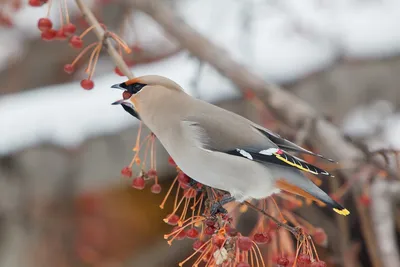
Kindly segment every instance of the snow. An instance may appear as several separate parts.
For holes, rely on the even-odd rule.
[[[122,95],[121,91],[109,87],[116,83],[123,82],[125,79],[114,74],[110,74],[105,76],[94,78],[95,88],[90,91],[86,91],[81,88],[78,82],[74,83],[47,87],[16,94],[11,94],[0,98],[0,155],[23,149],[41,143],[51,143],[62,146],[76,146],[90,137],[116,132],[135,125],[138,121],[127,113],[120,107],[110,105],[116,100],[121,99]],[[161,62],[146,65],[141,67],[137,67],[133,70],[137,76],[155,73],[171,78],[183,87],[188,93],[193,94],[191,75],[196,67],[195,61],[187,61],[187,53],[181,53]],[[207,101],[216,101],[234,95],[234,91],[229,84],[224,85],[215,83],[212,92],[220,92],[201,96]],[[180,68],[173,68],[169,66],[180,66]],[[220,93],[227,92],[226,96]]]
[[[391,56],[400,53],[400,1],[396,0],[367,1],[351,0],[281,0],[277,1],[253,0],[234,1],[230,0],[210,0],[194,1],[182,0],[177,2],[178,10],[186,21],[198,31],[208,36],[212,41],[226,49],[235,59],[272,82],[280,83],[293,81],[311,73],[329,67],[340,57],[367,58]],[[96,88],[91,91],[85,91],[80,88],[79,83],[66,84],[35,89],[24,93],[10,95],[0,98],[0,154],[10,153],[43,142],[48,142],[64,146],[78,145],[86,139],[98,135],[115,132],[138,123],[119,107],[111,106],[110,103],[120,98],[121,92],[108,88],[123,79],[112,73],[95,78]],[[217,101],[224,98],[237,96],[237,92],[230,81],[206,64],[202,68],[200,77],[198,77],[198,61],[190,57],[188,53],[181,53],[163,61],[133,68],[136,76],[152,74],[164,75],[176,81],[190,93],[207,101]],[[16,28],[9,30],[0,29],[0,69],[4,67],[9,57],[23,52],[22,40],[36,37],[40,34],[35,25],[38,19],[46,14],[46,7],[40,8],[27,7],[15,15]],[[372,113],[363,118],[357,115],[345,122],[344,131],[358,136],[373,133],[373,127],[384,127],[383,135],[391,145],[400,146],[394,138],[390,139],[389,125],[400,119],[400,115],[393,115],[387,120],[380,120],[384,114],[393,112],[389,108],[380,115]],[[167,50],[175,45],[168,41],[161,28],[143,14],[135,14],[132,19],[138,34],[126,36],[130,43],[138,39],[146,47],[163,44]],[[109,64],[101,63],[98,70],[112,69]],[[54,11],[51,16],[57,24],[57,16]],[[398,127],[392,127],[394,132],[400,131],[400,123]]]
[[[393,104],[385,100],[378,100],[368,105],[361,105],[356,107],[350,112],[347,115],[344,119],[341,127],[344,134],[356,140],[363,140],[372,152],[373,151],[386,148],[396,149],[400,149],[400,141],[398,137],[400,134],[400,112],[395,112],[395,108]]]

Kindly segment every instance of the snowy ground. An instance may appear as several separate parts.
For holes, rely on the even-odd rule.
[[[341,56],[360,58],[391,56],[400,53],[400,1],[396,0],[367,1],[351,0],[338,0],[334,1],[322,0],[283,0],[277,1],[245,0],[241,1],[219,0],[186,1],[180,0],[179,9],[184,18],[195,28],[229,51],[239,61],[272,82],[282,82],[293,81],[313,72],[327,67],[334,63]],[[32,91],[0,98],[0,154],[4,154],[43,142],[49,142],[62,145],[76,145],[90,137],[116,131],[137,123],[119,107],[111,106],[110,103],[120,98],[121,92],[111,90],[109,86],[123,80],[114,74],[110,74],[95,78],[96,88],[89,92],[82,90],[78,83],[67,84],[32,90]],[[236,92],[229,81],[222,77],[210,67],[206,66],[196,92],[192,84],[197,68],[197,62],[189,57],[185,52],[158,63],[134,68],[135,75],[154,74],[164,75],[176,81],[189,92],[208,101],[216,101],[222,98],[235,96]],[[0,30],[0,68],[5,66],[8,55],[22,53],[23,47],[16,45],[7,45],[11,42],[18,44],[24,38],[37,37],[36,20],[45,14],[45,10],[27,8],[17,15],[17,30]],[[149,43],[160,36],[161,30],[145,16],[135,16],[137,24],[146,22],[147,27],[139,27],[139,35],[142,43]]]

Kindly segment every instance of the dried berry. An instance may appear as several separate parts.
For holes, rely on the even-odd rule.
[[[128,166],[126,167],[124,167],[121,171],[121,175],[128,178],[132,177],[132,171],[130,167]]]
[[[161,184],[154,184],[153,186],[152,184],[151,191],[151,192],[155,194],[159,194],[160,193],[162,189],[160,185]]]
[[[145,185],[145,181],[143,177],[139,176],[141,177],[134,178],[132,182],[132,186],[133,188],[141,190],[144,189]]]

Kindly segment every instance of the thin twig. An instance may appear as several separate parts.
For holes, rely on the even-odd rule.
[[[296,237],[298,237],[300,232],[298,228],[290,226],[284,223],[283,223],[272,216],[264,211],[264,210],[259,208],[251,203],[247,201],[244,201],[243,204],[262,214],[272,220],[280,227],[284,228],[289,231]]]
[[[103,41],[109,55],[112,59],[115,64],[124,75],[130,79],[134,78],[134,76],[130,69],[118,52],[114,47],[109,39],[110,38],[105,38],[106,33],[96,18],[93,13],[83,0],[76,0],[76,3],[80,10],[83,16],[89,24],[94,26],[94,31],[99,41]]]
[[[387,169],[383,161],[374,158],[370,158],[353,144],[345,139],[341,131],[309,105],[299,98],[276,85],[267,82],[259,76],[251,72],[244,66],[235,61],[229,54],[229,53],[209,40],[191,27],[180,18],[174,10],[162,1],[158,0],[124,0],[129,4],[146,13],[156,21],[171,36],[177,40],[182,47],[186,49],[199,59],[211,65],[223,75],[231,80],[241,90],[251,89],[262,102],[280,118],[289,125],[297,129],[301,125],[308,119],[314,120],[315,124],[307,140],[321,143],[333,154],[343,162],[353,162],[361,160],[366,160],[372,163],[379,168],[384,170],[392,177],[397,177],[397,174]]]

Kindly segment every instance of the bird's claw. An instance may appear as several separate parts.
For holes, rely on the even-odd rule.
[[[219,202],[215,202],[212,204],[211,211],[211,216],[214,216],[218,214],[226,214],[227,212],[227,211],[223,206],[221,203],[222,202],[217,201]]]
[[[219,201],[217,201],[212,204],[210,214],[211,212],[211,216],[214,216],[220,213],[221,214],[226,214],[228,213],[227,210],[222,206],[233,201],[235,201],[234,197],[230,196],[225,196]]]

